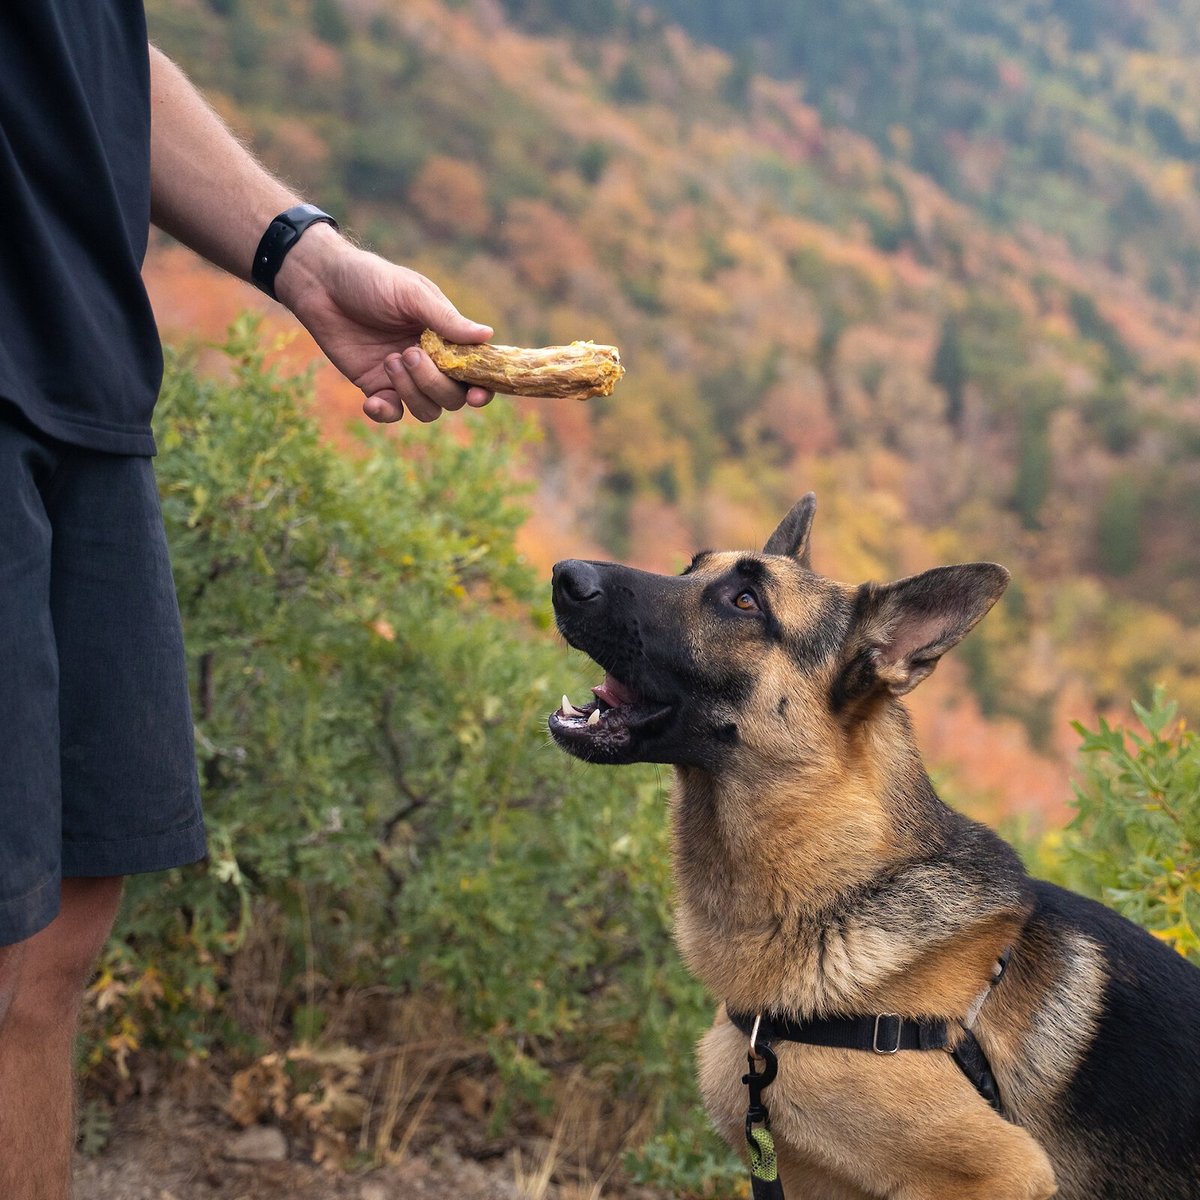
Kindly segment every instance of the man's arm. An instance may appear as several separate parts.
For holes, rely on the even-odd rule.
[[[477,343],[491,337],[492,329],[463,317],[430,279],[354,247],[328,224],[312,225],[287,255],[274,283],[277,296],[295,313],[333,363],[365,393],[364,412],[375,421],[398,421],[406,407],[420,420],[435,420],[442,410],[486,404],[492,395],[480,388],[467,389],[442,375],[415,343],[427,325],[454,342]],[[174,63],[152,46],[150,50],[152,105],[151,172],[152,218],[155,224],[211,262],[248,281],[254,252],[271,219],[302,199],[267,172],[239,142]]]

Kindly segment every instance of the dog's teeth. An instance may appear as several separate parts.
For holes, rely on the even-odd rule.
[[[562,698],[562,706],[560,712],[563,717],[581,717],[583,714],[571,704],[565,693]]]
[[[599,724],[601,718],[599,709],[597,707],[590,715],[587,719],[587,724],[590,726],[595,726]]]

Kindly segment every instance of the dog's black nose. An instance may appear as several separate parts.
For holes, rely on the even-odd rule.
[[[556,604],[583,604],[600,598],[603,594],[600,574],[592,564],[579,560],[567,560],[555,564],[552,574],[553,597]]]

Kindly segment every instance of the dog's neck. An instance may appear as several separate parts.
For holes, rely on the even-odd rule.
[[[762,976],[774,956],[796,957],[799,938],[824,939],[823,921],[841,922],[840,900],[937,848],[918,842],[914,830],[940,827],[934,810],[944,811],[924,771],[904,709],[894,702],[847,737],[851,751],[820,769],[809,760],[755,778],[734,764],[719,773],[679,768],[673,799],[673,847],[677,894],[677,939],[691,966],[719,996],[732,997],[740,980]],[[779,977],[795,975],[795,961],[779,965]]]
[[[927,828],[930,807],[940,807],[918,753],[905,712],[896,701],[847,734],[845,753],[821,756],[803,755],[793,762],[752,769],[736,757],[718,771],[678,769],[673,804],[675,861],[681,901],[695,907],[760,921],[820,909],[853,887],[867,882],[895,863],[922,852],[910,831],[919,816]]]

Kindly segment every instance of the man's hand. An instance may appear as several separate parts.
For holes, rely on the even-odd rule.
[[[492,394],[480,388],[466,388],[441,374],[415,343],[426,326],[452,341],[477,344],[490,338],[492,329],[463,318],[431,280],[356,248],[325,223],[311,226],[287,254],[275,280],[276,295],[295,313],[333,363],[365,393],[364,412],[377,422],[399,421],[406,407],[421,421],[435,420],[443,410],[487,404]],[[174,63],[150,47],[152,114],[151,161],[152,221],[220,267],[248,280],[254,251],[271,217],[299,202],[296,194],[269,174],[234,137]]]
[[[449,340],[465,343],[482,343],[492,335],[492,329],[463,317],[433,282],[417,273],[354,247],[327,225],[311,226],[286,257],[275,283],[278,298],[296,314],[334,365],[366,394],[363,409],[367,416],[382,423],[400,420],[406,407],[419,421],[435,421],[443,411],[487,405],[493,394],[477,387],[467,388],[443,375],[416,343],[425,327],[431,328]]]

